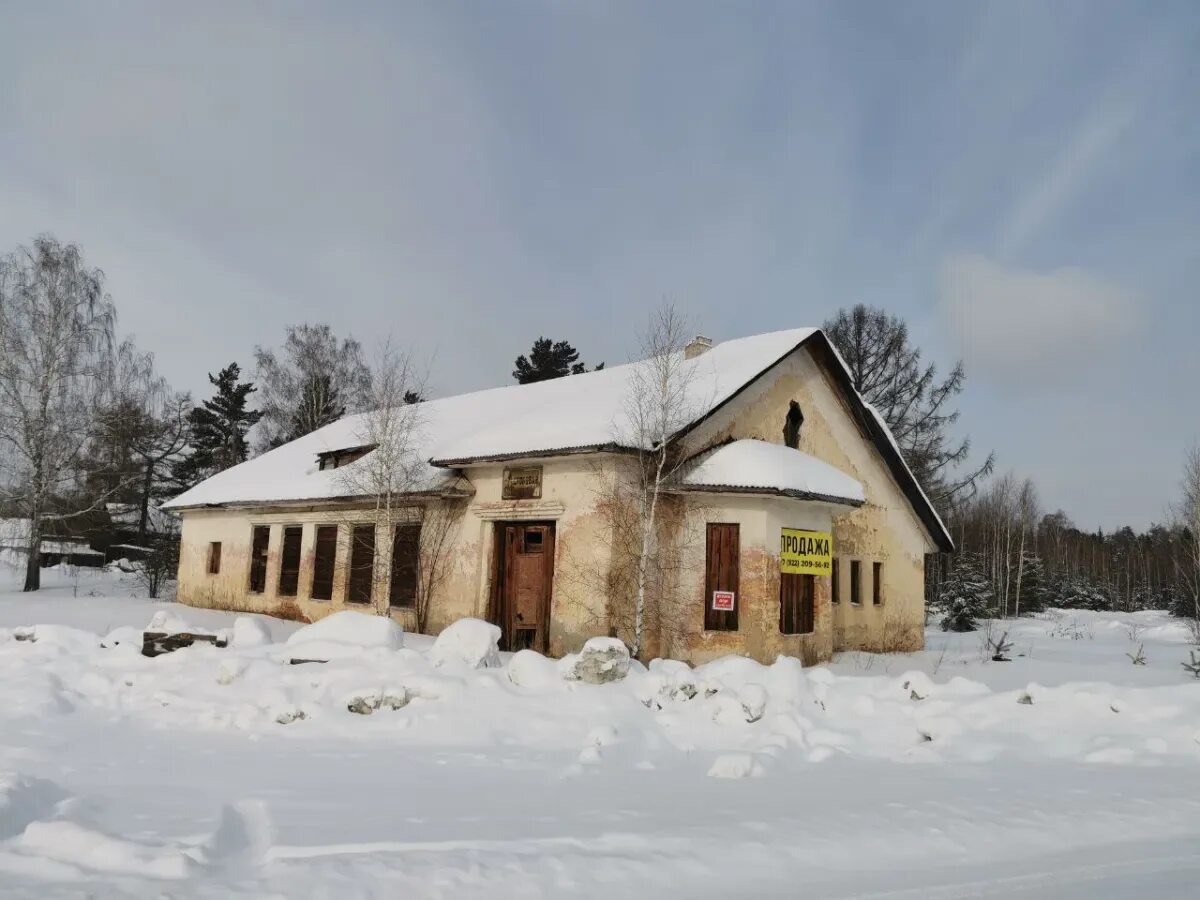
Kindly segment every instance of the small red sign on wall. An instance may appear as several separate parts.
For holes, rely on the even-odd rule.
[[[735,607],[735,593],[730,591],[715,590],[712,595],[712,609],[718,611],[733,611]]]

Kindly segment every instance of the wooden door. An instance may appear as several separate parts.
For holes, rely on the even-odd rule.
[[[498,523],[496,533],[496,569],[493,580],[495,586],[494,621],[502,630],[501,649],[512,651],[528,648],[547,653],[549,642],[550,606],[554,566],[554,523],[531,523]]]

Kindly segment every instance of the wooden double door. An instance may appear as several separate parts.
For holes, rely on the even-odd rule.
[[[493,576],[492,619],[502,630],[500,649],[509,651],[532,649],[545,654],[548,650],[551,600],[554,569],[555,526],[553,522],[501,522],[496,524]]]

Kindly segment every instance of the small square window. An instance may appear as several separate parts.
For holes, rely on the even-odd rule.
[[[528,529],[524,531],[523,540],[523,553],[542,553],[544,545],[544,534],[542,530],[538,529]]]

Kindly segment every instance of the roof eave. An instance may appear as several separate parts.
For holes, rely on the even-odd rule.
[[[738,494],[756,496],[772,496],[858,508],[864,505],[864,500],[820,493],[773,487],[700,484],[687,484],[672,487],[672,491],[687,492]]]
[[[597,453],[623,453],[628,454],[637,453],[636,449],[613,442],[551,449],[543,449],[511,453],[497,453],[466,457],[430,459],[430,465],[441,468],[459,468],[472,465],[484,465],[522,459],[552,458]]]

